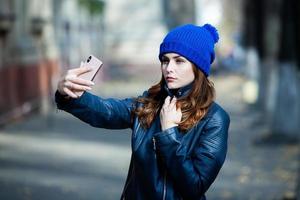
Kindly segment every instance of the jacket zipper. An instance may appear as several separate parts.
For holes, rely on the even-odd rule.
[[[163,193],[163,200],[167,199],[166,198],[166,186],[167,178],[167,174],[166,170],[164,174],[164,178]],[[152,139],[153,144],[153,148],[155,152],[155,160],[156,158],[156,141],[154,137]],[[124,190],[124,194],[128,186],[131,179],[130,179],[126,185]],[[137,133],[138,130],[140,126],[140,123],[139,123],[137,128],[135,132]],[[121,199],[125,200],[125,196],[123,193],[123,198]]]
[[[157,158],[156,151],[156,141],[154,137],[152,138],[153,146],[153,147],[155,159]]]
[[[167,199],[166,198],[166,185],[167,177],[167,173],[165,170],[164,174],[164,178],[163,193],[163,200]],[[155,156],[155,160],[156,158],[156,141],[154,137],[152,139],[154,152]]]
[[[167,171],[165,171],[164,174],[164,180],[163,185],[164,183],[163,188],[163,200],[167,199],[166,198],[166,189],[167,175]],[[154,137],[152,139],[154,152],[155,156],[155,160],[156,158],[156,141]]]

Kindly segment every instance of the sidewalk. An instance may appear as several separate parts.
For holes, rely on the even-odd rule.
[[[231,117],[231,123],[229,137],[229,151],[226,161],[218,179],[208,193],[209,199],[228,199],[232,200],[237,199],[266,200],[293,199],[296,193],[297,171],[299,168],[299,160],[300,150],[299,145],[255,145],[255,140],[259,139],[269,132],[267,125],[259,122],[259,119],[263,119],[263,114],[254,110],[250,110],[248,106],[242,102],[242,96],[241,94],[243,79],[237,76],[228,76],[223,79],[217,78],[215,83],[219,100],[229,112]]]
[[[98,129],[91,127],[63,112],[55,110],[47,116],[32,116],[25,121],[9,125],[0,131],[0,199],[19,200],[19,199],[68,200],[86,199],[91,200],[113,200],[119,198],[126,178],[130,156],[130,131]],[[277,146],[263,145],[257,146],[253,144],[254,140],[264,135],[267,131],[266,125],[256,123],[261,115],[257,112],[249,109],[242,101],[241,93],[243,78],[231,75],[214,77],[217,94],[217,101],[230,113],[231,119],[229,138],[229,152],[225,163],[217,179],[207,194],[208,200],[279,200],[294,195],[296,188],[296,181],[298,166],[299,147],[294,145]],[[108,90],[103,90],[109,85],[104,85],[94,90],[96,94],[103,94],[107,96],[134,96],[137,90],[140,94],[147,87],[142,85],[138,87],[134,84],[124,83],[109,84],[114,88],[114,93]]]

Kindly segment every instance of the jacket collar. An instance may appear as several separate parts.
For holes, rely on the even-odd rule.
[[[167,84],[164,84],[164,90],[167,92],[168,96],[172,97],[175,96],[177,98],[179,98],[187,95],[190,91],[192,87],[193,83],[193,82],[185,86],[178,89],[169,89],[167,86]]]

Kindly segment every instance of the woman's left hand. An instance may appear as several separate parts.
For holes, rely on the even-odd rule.
[[[180,108],[176,108],[176,101],[177,101],[176,97],[173,97],[172,101],[170,96],[168,96],[168,98],[167,96],[160,112],[160,119],[162,130],[165,130],[172,127],[177,126],[180,122],[182,117],[182,113]]]

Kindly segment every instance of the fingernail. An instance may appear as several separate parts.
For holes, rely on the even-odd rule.
[[[95,83],[91,81],[90,83],[91,85],[95,85]]]

